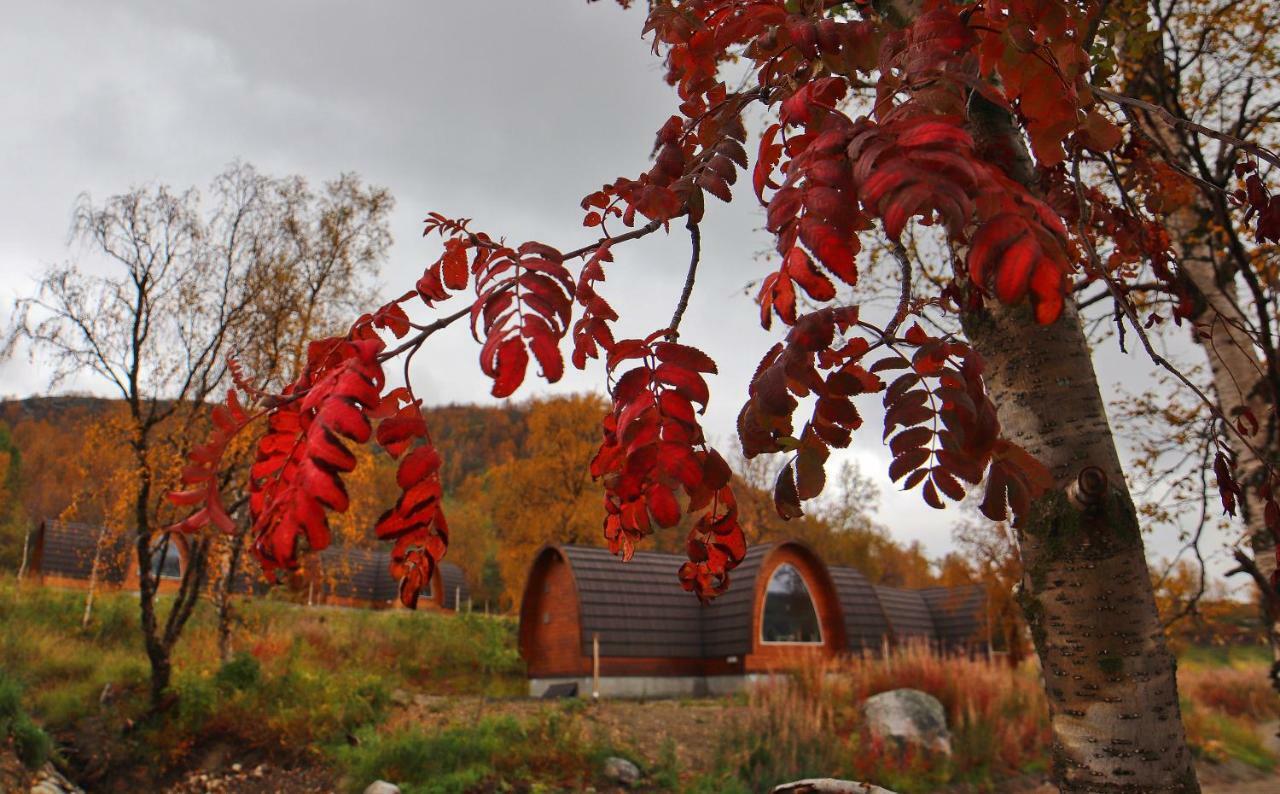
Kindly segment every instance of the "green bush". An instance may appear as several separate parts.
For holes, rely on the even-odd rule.
[[[22,690],[19,684],[4,673],[0,671],[0,726],[8,725],[10,721],[22,714],[21,701]]]
[[[9,734],[18,757],[28,768],[33,769],[39,768],[48,761],[52,753],[52,742],[48,734],[24,714],[9,725]]]
[[[551,712],[524,723],[510,717],[489,717],[471,725],[454,727],[432,733],[414,730],[386,735],[370,730],[361,731],[359,746],[340,749],[338,754],[352,791],[360,791],[376,778],[397,783],[406,794],[454,794],[482,787],[504,790],[506,786],[536,783],[552,786],[554,790],[575,790],[585,786],[608,753],[601,747],[584,741],[577,721],[560,713]]]
[[[220,694],[217,684],[209,678],[199,675],[181,674],[177,678],[173,688],[177,695],[177,714],[180,722],[187,730],[199,730],[212,716],[219,706]]]
[[[259,685],[262,675],[261,666],[257,659],[250,654],[242,651],[236,654],[233,658],[222,665],[215,676],[215,681],[220,689],[242,691],[252,689]]]
[[[0,738],[11,741],[18,758],[28,767],[34,769],[44,764],[50,757],[52,750],[52,740],[39,726],[34,723],[23,709],[21,703],[22,690],[17,681],[0,672]]]

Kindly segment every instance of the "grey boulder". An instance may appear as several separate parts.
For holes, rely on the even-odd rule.
[[[865,700],[861,708],[868,729],[872,735],[880,739],[894,742],[900,747],[911,747],[948,756],[952,755],[951,739],[943,706],[936,698],[922,691],[911,689],[897,689],[878,694]]]
[[[610,757],[605,760],[603,771],[605,776],[609,779],[627,786],[633,785],[640,780],[641,774],[639,768],[629,760],[617,757]]]

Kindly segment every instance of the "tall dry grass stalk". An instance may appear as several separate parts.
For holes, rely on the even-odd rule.
[[[1044,698],[1035,667],[1010,668],[1004,661],[934,654],[927,646],[908,646],[884,656],[851,657],[808,663],[793,673],[762,679],[748,694],[749,715],[734,737],[737,745],[734,756],[741,779],[770,783],[812,775],[853,777],[905,791],[918,790],[953,781],[982,782],[1044,766],[1051,737]],[[870,736],[858,706],[871,695],[899,688],[917,689],[936,697],[946,710],[954,751],[950,759],[902,748]]]

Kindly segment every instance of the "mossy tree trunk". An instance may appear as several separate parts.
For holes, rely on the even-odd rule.
[[[1055,778],[1065,792],[1194,792],[1199,790],[1181,721],[1173,657],[1167,647],[1154,598],[1137,518],[1126,485],[1078,314],[1072,305],[1054,326],[1038,326],[1027,307],[997,308],[966,320],[965,332],[987,362],[987,383],[1006,435],[1051,469],[1057,488],[1036,503],[1032,516],[1017,532],[1024,568],[1019,596],[1042,666],[1051,713]]]
[[[1040,499],[1016,533],[1024,568],[1019,597],[1041,663],[1052,722],[1054,779],[1064,792],[1199,792],[1199,788],[1181,719],[1174,657],[1167,647],[1154,596],[1137,516],[1126,483],[1075,301],[1070,299],[1060,319],[1050,326],[1039,326],[1026,303],[1012,308],[993,302],[961,319],[969,340],[986,362],[986,381],[1005,435],[1049,468],[1056,487]],[[1022,138],[1009,115],[975,94],[970,101],[970,128],[981,151],[1004,153],[1001,165],[1011,178],[1032,186],[1033,167]]]

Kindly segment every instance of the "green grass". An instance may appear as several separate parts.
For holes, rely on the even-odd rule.
[[[1179,656],[1179,668],[1207,668],[1228,667],[1237,668],[1270,665],[1270,650],[1262,645],[1222,645],[1220,646],[1192,646],[1185,649]]]
[[[515,624],[510,619],[409,612],[308,608],[266,599],[237,600],[236,656],[224,666],[217,657],[215,614],[209,604],[200,604],[175,652],[172,689],[178,697],[176,709],[159,722],[129,730],[129,746],[117,749],[140,764],[169,766],[181,764],[186,753],[208,738],[285,753],[319,756],[345,745],[348,735],[380,721],[387,713],[395,690],[440,694],[513,694],[525,691],[524,667],[515,650]],[[85,593],[19,584],[7,577],[0,579],[0,669],[23,691],[21,706],[52,733],[71,729],[88,720],[114,727],[109,734],[120,737],[145,714],[149,669],[140,636],[135,593],[99,593],[89,625],[81,627]]]
[[[590,783],[610,749],[586,737],[577,714],[549,709],[537,717],[521,721],[509,716],[484,718],[472,725],[451,727],[434,733],[416,729],[388,735],[369,730],[361,732],[359,745],[342,749],[338,756],[354,792],[361,791],[368,782],[379,778],[395,783],[407,794],[459,794],[479,788],[497,790],[534,783],[554,786],[556,790],[580,790]]]
[[[15,753],[26,766],[33,769],[40,767],[48,760],[52,752],[52,742],[49,736],[37,725],[31,719],[22,706],[22,689],[16,681],[0,670],[0,745],[7,741],[11,744]]]
[[[10,741],[27,763],[40,764],[53,753],[52,737],[89,734],[110,745],[111,762],[162,771],[186,766],[204,742],[226,742],[287,763],[290,759],[332,765],[357,791],[377,777],[399,783],[406,794],[474,790],[573,790],[596,784],[604,757],[615,755],[641,760],[617,739],[596,733],[593,709],[585,700],[549,705],[523,717],[493,716],[444,727],[409,722],[409,713],[393,713],[395,694],[521,696],[526,686],[513,619],[467,615],[310,608],[270,599],[239,599],[233,658],[224,665],[217,659],[215,614],[201,603],[175,654],[173,687],[177,705],[158,722],[145,722],[148,669],[139,634],[136,594],[101,593],[88,626],[81,627],[84,593],[24,586],[6,577],[0,580],[0,740]],[[869,660],[843,662],[833,680],[816,670],[800,675],[794,687],[680,705],[689,709],[731,706],[746,714],[716,726],[683,769],[672,740],[660,734],[646,738],[645,791],[755,792],[798,777],[835,775],[870,780],[905,794],[961,783],[983,789],[1006,777],[1045,768],[1050,738],[1042,691],[1034,672],[908,653],[887,664]],[[1276,766],[1258,738],[1257,724],[1280,717],[1280,704],[1266,683],[1267,650],[1254,647],[1191,648],[1179,659],[1184,718],[1193,749],[1205,762],[1235,758],[1264,770]],[[868,739],[855,706],[868,695],[905,685],[935,694],[949,713],[955,753],[950,761],[907,756]]]
[[[1201,706],[1183,698],[1181,704],[1184,720],[1192,750],[1198,758],[1210,763],[1218,763],[1232,758],[1264,771],[1276,769],[1277,759],[1268,752],[1263,745],[1256,722],[1246,717],[1234,716]]]

